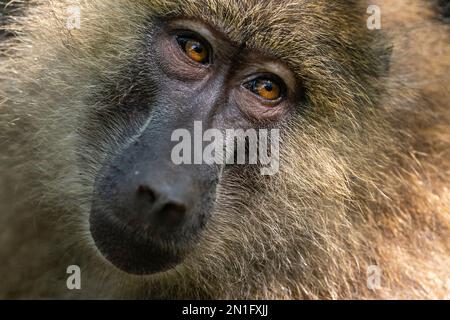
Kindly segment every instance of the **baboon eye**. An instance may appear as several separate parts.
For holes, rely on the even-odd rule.
[[[194,37],[188,36],[178,36],[177,41],[181,48],[189,58],[198,63],[203,64],[208,64],[210,61],[210,54],[208,46],[205,42],[201,40]]]
[[[268,78],[261,77],[250,81],[243,85],[245,88],[264,99],[270,101],[275,101],[280,99],[283,95],[284,86],[281,81],[275,80]]]

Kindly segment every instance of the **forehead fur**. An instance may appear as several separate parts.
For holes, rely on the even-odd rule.
[[[253,47],[284,58],[294,60],[302,51],[306,54],[313,43],[334,41],[333,45],[340,43],[345,46],[358,39],[357,35],[362,33],[365,26],[364,20],[360,18],[366,13],[364,7],[354,4],[358,1],[338,1],[282,0],[251,1],[229,0],[212,0],[204,1],[183,0],[179,1],[150,1],[156,15],[171,17],[183,16],[194,19],[201,19],[221,31],[237,44],[244,44],[248,47]]]

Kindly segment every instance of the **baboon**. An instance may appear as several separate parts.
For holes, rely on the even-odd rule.
[[[436,1],[280,0],[117,0],[43,1],[16,2],[19,13],[7,20],[6,35],[0,44],[0,298],[150,298],[353,299],[449,298],[450,118],[450,35],[443,2]],[[261,176],[257,165],[175,165],[170,162],[171,132],[179,127],[191,131],[194,121],[201,121],[204,127],[220,129],[279,128],[281,137],[278,174]],[[81,267],[81,289],[71,291],[67,286],[67,267],[74,265]],[[381,11],[381,29],[368,28],[368,5],[377,4]]]

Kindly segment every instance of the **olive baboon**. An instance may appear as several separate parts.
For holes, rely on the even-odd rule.
[[[367,2],[354,0],[272,0],[268,1],[208,0],[82,0],[78,1],[29,1],[7,28],[11,34],[0,46],[0,258],[0,297],[13,298],[441,298],[448,297],[450,174],[450,116],[449,101],[450,59],[449,26],[438,18],[437,2],[402,0],[373,1],[381,8],[381,30],[368,30]],[[264,177],[251,165],[209,165],[177,166],[170,162],[171,132],[179,127],[191,130],[196,119],[209,128],[280,128],[280,173]],[[81,266],[82,290],[68,290],[66,269],[71,265]],[[371,286],[367,272],[375,265],[381,273],[379,286]]]

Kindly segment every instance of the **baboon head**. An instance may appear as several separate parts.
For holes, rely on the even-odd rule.
[[[201,123],[203,130],[214,128],[223,132],[227,129],[290,128],[301,118],[308,127],[306,118],[331,117],[332,112],[362,112],[361,108],[370,109],[374,85],[368,84],[368,79],[378,77],[382,67],[376,66],[373,45],[363,31],[365,26],[362,19],[354,19],[359,7],[350,2],[272,1],[264,4],[256,1],[236,2],[212,1],[205,4],[181,1],[175,4],[163,2],[145,10],[145,17],[132,35],[138,39],[125,50],[131,51],[115,76],[118,82],[105,84],[100,93],[89,98],[87,124],[80,147],[101,165],[96,173],[89,220],[91,233],[97,247],[107,260],[124,271],[137,274],[150,274],[166,271],[180,264],[202,237],[202,231],[218,208],[224,191],[218,194],[218,187],[233,175],[240,175],[239,188],[256,180],[254,171],[250,167],[197,163],[193,154],[193,164],[174,164],[172,153],[175,146],[172,136],[176,130],[183,129],[195,136],[194,122]],[[108,156],[91,155],[86,146],[109,150]],[[366,101],[365,106],[355,104]],[[111,144],[112,136],[117,143]]]
[[[383,89],[381,80],[387,69],[388,51],[379,33],[369,31],[363,18],[367,10],[358,1],[298,0],[246,1],[234,0],[120,1],[90,1],[82,5],[80,27],[68,31],[64,19],[53,19],[66,13],[64,5],[52,7],[52,13],[44,13],[39,28],[31,32],[34,38],[35,79],[52,89],[34,99],[33,104],[47,105],[38,118],[44,148],[38,151],[42,167],[53,171],[46,184],[48,201],[58,205],[71,227],[76,222],[82,238],[101,260],[103,269],[134,280],[136,274],[152,283],[167,281],[165,288],[189,288],[190,279],[196,279],[197,295],[216,286],[241,286],[242,295],[248,294],[262,283],[291,291],[318,280],[317,265],[338,268],[334,256],[347,256],[357,241],[350,226],[351,212],[359,212],[364,205],[355,203],[356,198],[374,195],[366,189],[372,179],[366,171],[385,159],[378,152],[389,144],[376,102]],[[209,163],[197,160],[207,145],[204,139],[196,139],[196,125],[223,133],[230,129],[280,130],[279,171],[271,175],[261,175],[262,164]],[[172,157],[178,143],[177,129],[193,137],[191,163],[176,163]],[[248,159],[254,151],[247,135],[244,151]],[[339,268],[349,268],[344,261]]]
[[[104,160],[101,170],[97,173],[92,207],[90,215],[90,230],[97,246],[107,259],[125,271],[135,273],[152,273],[166,270],[181,262],[201,232],[213,210],[217,191],[217,183],[230,169],[219,163],[203,164],[203,132],[197,133],[193,123],[201,124],[203,130],[213,128],[222,132],[226,130],[276,127],[305,107],[305,94],[303,85],[286,63],[261,50],[257,50],[250,40],[255,34],[233,40],[222,30],[203,20],[181,15],[177,17],[154,17],[144,25],[143,44],[138,48],[140,55],[130,62],[133,66],[129,72],[136,87],[120,100],[107,102],[107,107],[115,122],[123,120],[120,148],[116,148],[114,156]],[[172,155],[175,145],[172,141],[172,136],[176,130],[184,130],[193,136],[193,155],[186,155],[188,164],[175,164]],[[93,116],[96,124],[103,122],[105,110],[99,110]],[[95,140],[96,136],[87,139]]]

